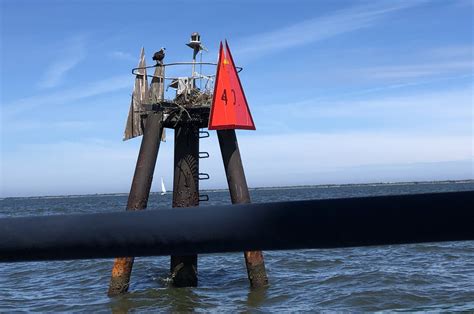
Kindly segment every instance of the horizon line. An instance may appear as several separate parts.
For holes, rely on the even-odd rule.
[[[249,190],[260,190],[283,189],[312,188],[333,187],[360,186],[370,186],[377,185],[375,186],[392,185],[404,185],[427,184],[443,184],[450,183],[454,184],[469,183],[474,183],[474,179],[455,179],[449,180],[436,180],[414,181],[394,181],[380,182],[358,183],[342,183],[338,184],[334,183],[328,184],[315,184],[297,185],[275,186],[269,186],[249,187]],[[23,196],[12,196],[0,197],[0,200],[30,198],[63,198],[86,197],[109,196],[122,196],[129,195],[129,192],[114,192],[112,193],[99,193],[77,194],[49,195]],[[205,192],[224,191],[228,190],[228,188],[216,188],[214,189],[204,189],[199,191]],[[150,194],[160,194],[160,191],[150,191]],[[173,190],[169,190],[166,194],[172,194]]]

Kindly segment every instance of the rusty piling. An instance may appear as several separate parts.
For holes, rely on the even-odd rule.
[[[138,157],[127,204],[127,210],[141,210],[147,207],[156,161],[163,132],[162,117],[162,113],[150,113],[145,117],[143,136]],[[115,259],[108,291],[109,297],[128,292],[129,285],[134,259],[134,257],[119,257]],[[163,99],[164,85],[162,77],[164,76],[164,67],[158,65],[155,69],[154,76],[148,93],[147,100],[154,102],[158,100]]]
[[[250,196],[246,180],[235,131],[236,130],[231,129],[227,130],[218,130],[217,133],[228,184],[231,200],[233,204],[245,204],[251,202]],[[244,254],[248,276],[251,287],[257,288],[268,284],[268,280],[265,267],[263,255],[261,251],[246,251]]]
[[[174,170],[173,193],[173,207],[194,207],[199,205],[199,129],[192,125],[183,125],[175,129]],[[197,255],[177,256],[173,255],[171,259],[170,267],[172,282],[174,286],[179,287],[197,286],[198,281],[197,272]],[[175,227],[180,229],[180,226]]]

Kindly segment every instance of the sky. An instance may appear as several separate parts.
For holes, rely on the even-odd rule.
[[[192,52],[186,45],[192,32],[198,31],[208,51],[203,53],[203,61],[216,62],[220,40],[227,39],[236,64],[244,68],[240,76],[257,129],[237,133],[249,187],[326,184],[473,179],[473,127],[474,47],[473,40],[474,0],[392,1],[321,0],[315,1],[154,1],[0,0],[0,50],[1,80],[0,84],[1,150],[0,197],[129,192],[141,137],[123,143],[122,139],[134,81],[131,68],[137,66],[141,47],[145,49],[147,65],[152,65],[151,55],[166,46],[165,62],[190,61]],[[208,139],[201,139],[201,151],[209,151],[211,158],[201,160],[200,171],[210,173],[211,179],[200,183],[202,189],[226,188],[226,181],[215,130]],[[161,144],[151,191],[159,190],[161,176],[169,190],[172,186],[173,156],[173,131],[169,129],[167,142]],[[181,75],[191,69],[169,69],[167,75]],[[204,74],[214,74],[215,68],[203,68]]]

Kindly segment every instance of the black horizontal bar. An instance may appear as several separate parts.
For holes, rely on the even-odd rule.
[[[74,215],[9,218],[0,219],[0,262],[98,258],[123,256],[179,255],[257,250],[266,250],[343,247],[462,240],[474,240],[474,191],[464,192],[353,198],[206,207],[200,208],[186,208]]]

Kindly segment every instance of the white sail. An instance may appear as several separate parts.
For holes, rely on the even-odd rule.
[[[161,177],[161,190],[162,188],[161,195],[167,194],[166,193],[166,189],[164,183],[163,177]]]

